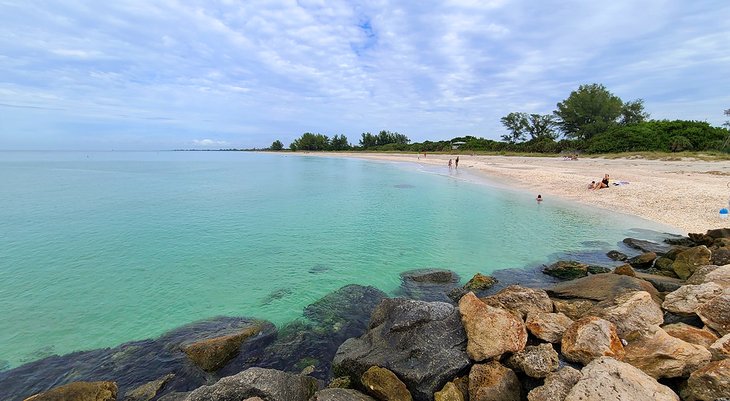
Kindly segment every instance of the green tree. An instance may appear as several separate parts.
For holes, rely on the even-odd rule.
[[[275,140],[272,144],[270,148],[270,150],[275,151],[281,151],[283,148],[284,147],[282,142],[278,140]]]
[[[724,126],[728,127],[729,130],[730,128],[730,120],[726,121],[725,120]],[[724,113],[726,116],[730,116],[730,109],[728,109],[724,111]]]
[[[305,133],[299,138],[294,141],[290,147],[294,146],[293,150],[299,150],[322,151],[329,149],[329,138],[325,135],[319,134],[315,134],[307,132]]]
[[[389,144],[406,145],[411,141],[406,135],[383,130],[376,135],[371,134],[370,132],[362,133],[362,137],[359,144],[365,149],[384,146]]]
[[[535,114],[530,114],[527,118],[527,125],[525,130],[530,136],[532,140],[536,140],[549,139],[554,140],[559,136],[555,130],[556,126],[555,116],[549,114],[545,115]]]
[[[502,139],[507,142],[512,143],[520,142],[525,140],[528,124],[528,117],[527,113],[517,112],[512,112],[501,118],[500,121],[505,127],[509,133],[501,136]]]
[[[337,151],[346,150],[350,149],[350,145],[346,136],[344,135],[334,135],[330,141],[330,150]]]
[[[557,104],[557,108],[554,112],[558,119],[558,124],[567,138],[587,139],[612,127],[623,111],[623,103],[621,99],[610,92],[601,84],[595,84],[581,85],[577,90],[572,92],[568,98]]]
[[[627,102],[623,104],[619,123],[622,125],[628,125],[641,123],[645,121],[650,117],[649,113],[644,112],[644,108],[643,99],[636,99],[636,100]]]

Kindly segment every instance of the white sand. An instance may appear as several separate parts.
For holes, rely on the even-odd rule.
[[[485,175],[494,180],[541,195],[548,201],[553,196],[637,216],[674,227],[685,233],[705,231],[712,228],[730,227],[730,221],[720,217],[719,210],[723,207],[727,208],[730,195],[730,161],[708,161],[692,160],[669,161],[634,159],[581,158],[577,160],[565,160],[561,158],[500,156],[472,156],[461,154],[459,169]],[[439,165],[446,169],[449,158],[455,159],[456,155],[441,155],[429,154],[425,157],[412,154],[352,153],[309,153],[307,155],[345,157]],[[629,183],[600,190],[586,189],[592,180],[600,180],[606,172],[610,175],[611,183],[625,181]]]

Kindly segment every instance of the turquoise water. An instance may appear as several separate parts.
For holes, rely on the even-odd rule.
[[[400,271],[426,267],[450,268],[466,279],[477,272],[537,265],[548,261],[556,251],[583,250],[587,242],[598,241],[609,250],[636,228],[658,228],[645,221],[550,200],[537,206],[533,194],[502,190],[490,185],[477,185],[466,170],[449,173],[447,169],[349,159],[234,152],[97,152],[0,152],[0,311],[0,364],[15,366],[47,355],[110,346],[136,339],[149,338],[194,320],[220,315],[263,317],[279,325],[300,316],[303,307],[345,284],[356,283],[393,291],[398,285]]]

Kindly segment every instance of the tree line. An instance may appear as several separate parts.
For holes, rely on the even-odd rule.
[[[499,120],[507,132],[497,141],[471,136],[457,137],[450,140],[412,143],[406,135],[388,131],[381,131],[377,134],[363,133],[358,145],[351,145],[345,135],[336,135],[331,138],[321,134],[306,133],[292,142],[289,147],[293,151],[302,150],[321,151],[356,150],[418,152],[438,152],[451,151],[455,143],[459,143],[459,150],[470,151],[496,151],[554,153],[566,152],[611,153],[634,151],[661,151],[665,152],[718,150],[727,151],[730,144],[730,120],[724,123],[725,128],[711,126],[708,122],[679,120],[650,120],[642,99],[625,101],[612,93],[603,85],[595,83],[581,86],[556,105],[556,109],[550,114],[527,113],[518,111],[509,113]],[[283,150],[284,146],[278,139],[271,145],[271,150]],[[730,117],[730,108],[723,113]]]

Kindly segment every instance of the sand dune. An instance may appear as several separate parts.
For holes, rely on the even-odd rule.
[[[730,161],[708,161],[691,160],[669,161],[634,159],[581,158],[577,160],[565,160],[561,157],[534,157],[460,155],[459,169],[481,174],[506,185],[524,189],[548,199],[555,196],[585,204],[634,215],[674,227],[684,232],[704,232],[708,229],[730,226],[730,221],[720,217],[719,210],[723,207],[727,208],[730,195]],[[447,169],[448,160],[456,155],[441,155],[429,154],[425,157],[411,154],[352,153],[309,153],[309,155],[319,155],[417,163],[439,165]],[[611,185],[609,189],[591,190],[586,188],[592,180],[600,180],[606,172],[611,176],[611,182],[629,182],[618,186]]]

